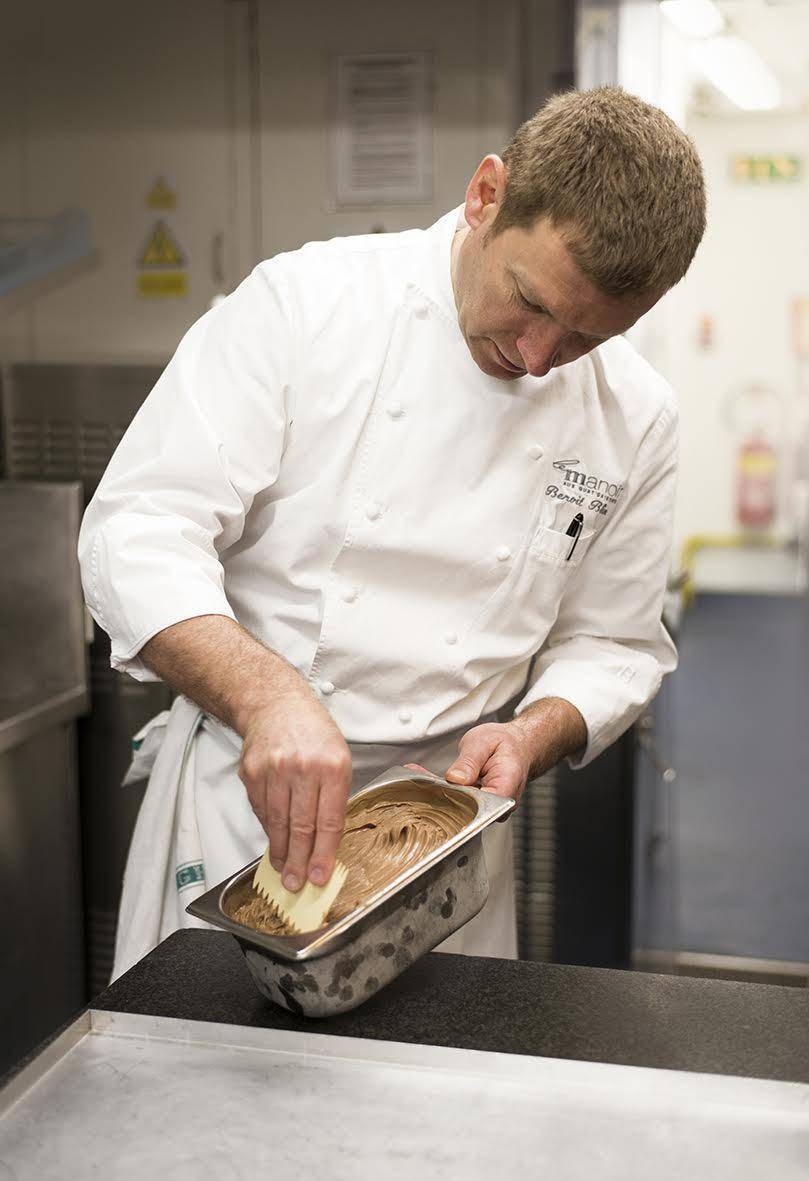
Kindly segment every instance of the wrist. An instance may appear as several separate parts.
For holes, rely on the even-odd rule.
[[[298,684],[287,682],[286,677],[275,680],[272,685],[262,684],[240,693],[238,699],[232,703],[230,725],[243,739],[248,730],[265,721],[270,720],[280,712],[285,713],[303,708],[316,700],[308,686],[295,674]]]
[[[535,778],[545,773],[563,758],[585,747],[588,739],[586,724],[579,710],[565,699],[549,697],[533,703],[507,724],[518,732],[527,746],[530,762],[529,778]]]

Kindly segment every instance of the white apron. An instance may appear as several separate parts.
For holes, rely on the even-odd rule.
[[[136,823],[126,867],[117,933],[113,979],[118,977],[176,929],[208,926],[185,912],[188,903],[262,853],[267,837],[250,807],[245,790],[237,774],[241,742],[233,732],[205,716],[187,699],[179,697],[168,712],[157,716],[136,738],[135,765],[142,775],[152,763],[149,783]],[[516,926],[511,831],[509,823],[492,825],[484,834],[484,849],[490,884],[489,898],[484,910],[447,940],[437,950],[516,959]],[[353,770],[352,794],[390,766],[414,761],[441,775],[456,757],[464,729],[417,745],[349,744]]]

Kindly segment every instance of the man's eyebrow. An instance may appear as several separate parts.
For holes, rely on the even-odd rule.
[[[519,273],[509,266],[507,271],[517,282],[524,297],[527,301],[543,309],[558,323],[558,318],[548,306],[546,301],[535,294],[530,285]],[[610,338],[601,334],[586,333],[577,329],[569,329],[580,336],[599,341],[605,341]]]

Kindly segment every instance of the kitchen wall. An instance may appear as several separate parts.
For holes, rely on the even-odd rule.
[[[809,182],[809,116],[804,112],[741,112],[711,90],[690,64],[687,40],[662,16],[656,0],[623,0],[619,7],[616,78],[625,88],[660,106],[690,133],[703,160],[709,197],[708,230],[687,277],[628,334],[635,345],[675,386],[681,409],[681,456],[673,564],[679,566],[687,538],[708,534],[724,538],[740,532],[737,509],[740,448],[752,436],[751,423],[763,417],[764,401],[777,408],[764,435],[775,452],[773,538],[794,543],[789,547],[700,550],[693,565],[699,587],[735,591],[792,591],[805,582],[809,522],[806,459],[800,454],[809,406],[806,361],[796,357],[792,305],[797,298],[809,298],[809,222],[805,216]],[[797,181],[743,184],[732,174],[732,157],[797,155],[804,164]],[[751,386],[765,393],[746,396]]]
[[[0,303],[0,356],[6,360],[159,360],[167,356],[186,326],[204,310],[215,289],[210,266],[212,237],[228,225],[229,130],[226,85],[226,6],[219,0],[143,0],[137,5],[112,5],[93,0],[65,4],[33,0],[6,9],[0,51],[0,76],[11,93],[4,96],[2,218],[51,217],[69,205],[87,211],[97,258],[64,283],[44,284]],[[164,173],[179,198],[176,210],[166,215],[188,262],[189,294],[183,299],[140,299],[136,290],[138,260],[151,227],[162,214],[148,210],[145,199],[156,177]]]
[[[512,129],[514,114],[513,84],[516,64],[516,5],[506,3],[497,9],[481,2],[415,0],[404,8],[389,7],[386,19],[380,19],[380,6],[373,6],[374,20],[365,19],[370,7],[364,0],[344,0],[338,5],[323,6],[318,0],[302,0],[293,6],[271,4],[261,8],[262,116],[262,187],[264,194],[264,241],[269,252],[297,245],[308,238],[367,232],[380,222],[389,231],[427,225],[463,199],[468,178],[486,152],[501,150]],[[329,111],[334,99],[328,65],[332,54],[381,53],[404,49],[428,49],[434,61],[434,199],[428,204],[391,206],[379,209],[337,210],[329,191]]]
[[[665,313],[665,333],[659,333],[660,363],[678,391],[682,410],[682,475],[678,500],[677,533],[680,541],[693,532],[727,533],[737,530],[737,475],[741,446],[757,433],[774,449],[777,465],[773,486],[777,506],[772,528],[776,535],[792,538],[806,532],[806,480],[800,452],[809,402],[805,361],[796,354],[794,301],[809,298],[809,117],[805,114],[741,114],[690,116],[687,126],[703,159],[710,197],[709,228],[691,270],[682,284],[671,293]],[[710,568],[703,562],[703,578],[722,581],[722,569],[748,579],[748,588],[787,589],[796,572],[794,555],[783,553],[766,556],[770,577],[763,582],[762,556],[715,556]],[[804,170],[797,180],[753,183],[733,179],[730,162],[734,156],[775,156],[784,154],[799,157]]]
[[[173,0],[111,6],[98,0],[33,0],[6,13],[0,51],[0,218],[51,217],[69,205],[88,212],[96,255],[73,268],[66,279],[45,281],[0,299],[0,360],[163,361],[217,292],[230,290],[259,258],[315,238],[366,231],[380,223],[390,230],[429,224],[462,198],[468,178],[485,152],[502,148],[516,121],[518,58],[517,0],[507,0],[495,10],[483,0],[413,0],[406,8],[349,0],[337,5],[304,0],[291,7],[275,0]],[[335,53],[429,50],[434,62],[434,195],[426,204],[339,211],[329,194],[328,123],[332,100],[330,58]],[[138,293],[138,260],[158,219],[164,220],[185,257],[186,296],[143,299]],[[177,195],[176,209],[149,210],[146,195],[161,175]],[[0,224],[0,243],[19,228]]]
[[[692,113],[685,122],[703,161],[709,197],[708,229],[687,277],[630,333],[633,342],[676,388],[681,411],[681,454],[673,563],[678,566],[688,538],[705,534],[723,538],[739,534],[741,449],[756,436],[772,449],[774,465],[770,491],[776,507],[770,527],[758,531],[775,539],[773,548],[703,549],[694,564],[698,585],[705,589],[788,592],[805,587],[809,520],[807,425],[809,418],[809,362],[797,353],[796,300],[809,299],[809,223],[805,215],[809,193],[809,117],[802,113]],[[782,154],[799,157],[803,169],[797,180],[767,183],[740,182],[731,172],[734,156],[777,156]]]

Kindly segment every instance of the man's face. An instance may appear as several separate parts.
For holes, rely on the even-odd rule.
[[[475,363],[488,375],[505,380],[515,380],[527,373],[537,377],[578,358],[612,336],[624,332],[657,302],[658,295],[616,297],[604,295],[585,277],[571,257],[559,230],[545,219],[526,229],[510,228],[495,236],[488,234],[498,209],[494,200],[482,207],[478,224],[460,232],[454,271],[454,285],[459,324]]]

